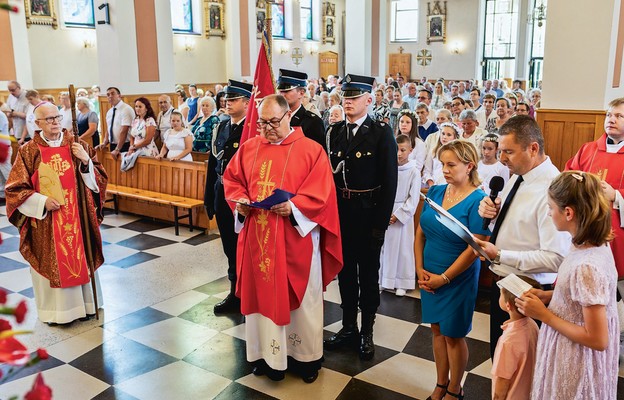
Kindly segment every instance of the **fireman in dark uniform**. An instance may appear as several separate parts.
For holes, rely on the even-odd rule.
[[[228,85],[225,90],[226,110],[228,117],[220,122],[213,133],[211,154],[209,160],[207,178],[205,189],[204,204],[210,220],[215,214],[224,251],[228,260],[228,278],[231,284],[231,291],[225,299],[214,306],[214,313],[240,313],[240,299],[235,296],[236,278],[236,261],[237,235],[234,231],[234,220],[233,213],[226,201],[224,195],[222,176],[229,162],[237,151],[239,146],[248,104],[253,86],[249,84],[232,80],[229,80]]]
[[[291,126],[300,126],[305,136],[315,141],[325,148],[325,130],[323,121],[319,116],[312,112],[305,109],[302,104],[302,99],[307,91],[307,74],[302,72],[280,69],[277,84],[277,88],[279,92],[287,101],[292,113]]]
[[[339,275],[339,285],[343,309],[342,330],[324,341],[325,348],[330,350],[345,345],[359,345],[359,357],[364,360],[369,360],[374,356],[373,329],[376,312],[380,302],[379,283],[380,252],[391,215],[397,187],[397,144],[390,128],[386,123],[373,121],[367,113],[367,108],[372,102],[371,92],[375,78],[348,74],[342,83],[343,99],[346,121],[331,125],[327,132],[327,146],[337,190],[344,262],[344,266]],[[356,320],[359,305],[362,312],[361,332],[359,333]]]

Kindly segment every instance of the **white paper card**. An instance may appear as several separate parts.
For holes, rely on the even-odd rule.
[[[515,297],[520,297],[526,292],[532,288],[530,284],[524,281],[514,274],[511,274],[497,282],[497,287],[505,289],[512,293]]]

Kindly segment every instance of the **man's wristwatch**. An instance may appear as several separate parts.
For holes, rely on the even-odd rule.
[[[495,264],[500,265],[501,252],[500,248],[497,252],[496,257],[492,260],[492,264]]]

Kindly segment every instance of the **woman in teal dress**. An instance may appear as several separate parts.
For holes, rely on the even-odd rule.
[[[212,144],[212,134],[214,129],[219,122],[219,118],[214,113],[216,106],[215,100],[210,97],[204,97],[200,100],[201,114],[201,118],[197,118],[191,127],[191,131],[193,134],[193,151],[206,153],[210,152]]]
[[[437,384],[430,398],[434,400],[443,399],[464,398],[460,384],[468,359],[468,350],[465,337],[470,331],[477,293],[480,262],[469,246],[436,219],[436,211],[425,204],[416,235],[416,266],[421,297],[422,315],[422,322],[431,324],[433,335],[433,345],[437,374]],[[487,195],[479,188],[480,181],[477,170],[478,158],[475,147],[470,142],[455,140],[441,147],[438,156],[443,166],[443,174],[448,184],[432,186],[427,195],[434,202],[440,205],[470,230],[478,238],[486,241],[490,231],[482,229],[482,218],[477,214],[480,201]]]

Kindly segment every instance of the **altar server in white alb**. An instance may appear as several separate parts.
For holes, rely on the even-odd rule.
[[[414,215],[419,203],[421,175],[415,161],[408,158],[412,151],[410,137],[400,134],[397,138],[398,152],[398,183],[394,205],[394,209],[389,222],[389,227],[385,234],[385,238],[380,257],[380,286],[384,289],[396,289],[395,294],[399,296],[404,296],[407,290],[415,289],[416,278],[414,252]]]

